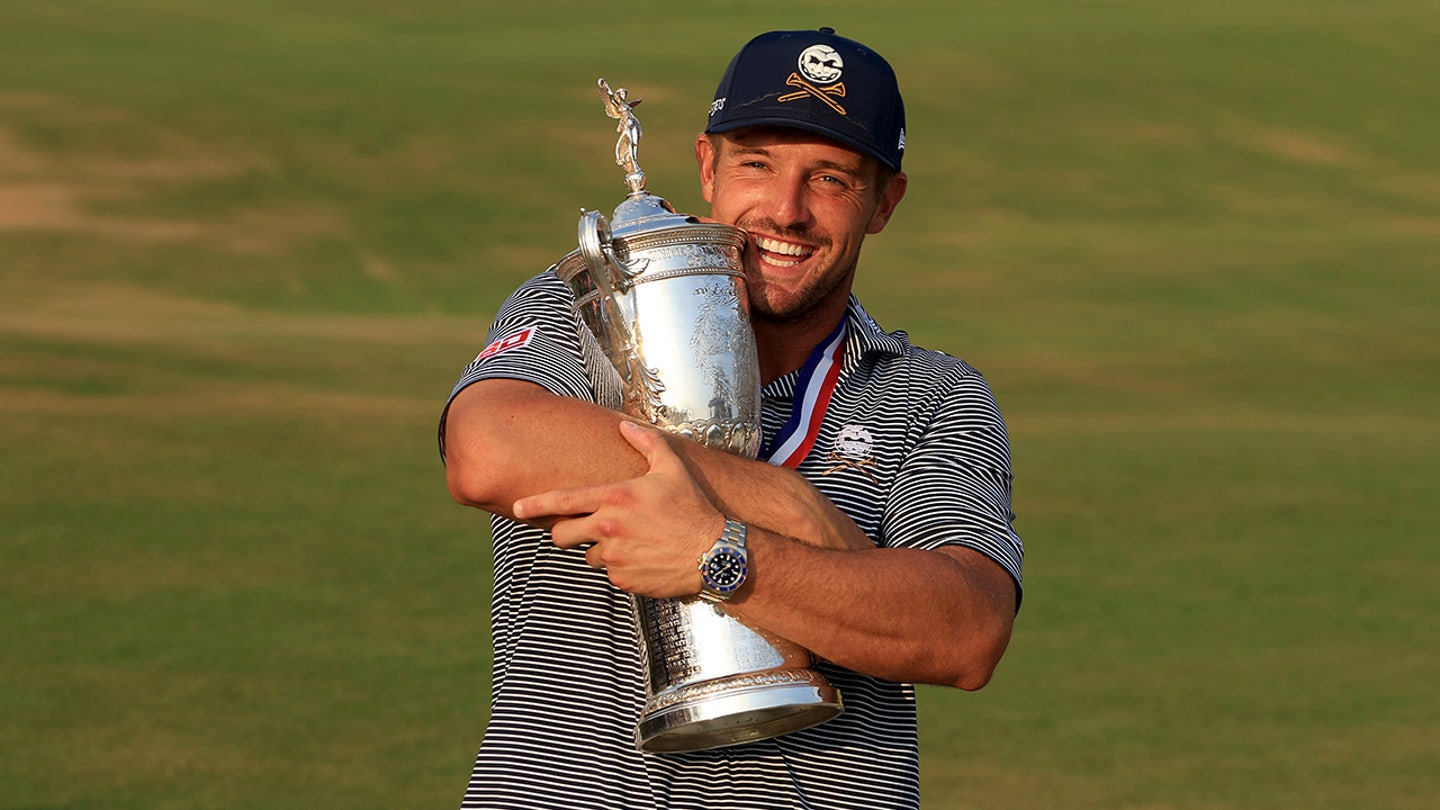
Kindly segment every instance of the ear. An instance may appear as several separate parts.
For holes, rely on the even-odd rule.
[[[702,196],[706,203],[712,203],[715,177],[715,156],[711,140],[703,131],[696,137],[695,152],[699,170]]]
[[[876,234],[882,231],[905,194],[908,184],[908,176],[903,172],[897,172],[891,179],[881,194],[866,230],[866,234]]]

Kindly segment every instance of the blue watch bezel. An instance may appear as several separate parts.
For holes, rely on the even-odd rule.
[[[747,527],[743,522],[727,517],[723,531],[709,550],[699,558],[698,567],[702,579],[701,598],[713,602],[724,602],[744,585],[749,576],[749,559],[746,544]],[[716,568],[724,561],[734,561],[725,567],[735,572],[723,585],[716,577]]]

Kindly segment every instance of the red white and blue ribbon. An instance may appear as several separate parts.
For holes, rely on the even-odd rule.
[[[799,373],[790,418],[775,436],[765,446],[761,454],[772,465],[795,469],[805,458],[816,441],[823,419],[838,381],[842,363],[846,331],[846,319],[842,318],[835,330],[813,349]]]

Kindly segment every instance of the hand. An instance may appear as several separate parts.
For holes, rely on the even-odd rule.
[[[617,588],[645,596],[670,598],[690,596],[699,592],[701,581],[696,562],[722,532],[725,518],[693,479],[688,468],[657,430],[629,422],[620,422],[621,435],[645,458],[649,470],[642,476],[614,483],[555,490],[517,500],[512,509],[515,518],[538,525],[550,525],[554,543],[560,548],[573,549],[584,547],[588,564],[605,572]]]

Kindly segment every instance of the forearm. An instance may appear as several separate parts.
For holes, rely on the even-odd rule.
[[[503,379],[482,381],[467,388],[452,403],[446,420],[447,480],[456,501],[512,518],[514,501],[522,497],[559,488],[616,482],[644,474],[646,462],[618,432],[622,415],[594,404],[554,395],[531,383]],[[715,450],[669,433],[666,441],[684,461],[699,484],[720,511],[757,526],[813,544],[834,548],[870,548],[874,546],[854,523],[796,472]]]
[[[460,393],[451,404],[446,417],[446,475],[451,494],[458,502],[513,519],[512,504],[520,497],[560,487],[612,482],[645,473],[644,460],[618,434],[619,414],[588,402],[556,396],[531,383],[497,378],[473,384]]]
[[[790,470],[711,449],[677,437],[671,437],[669,444],[686,463],[695,479],[718,509],[725,514],[774,533],[803,541],[809,545],[842,550],[874,549],[874,544],[853,521],[802,476]]]
[[[801,544],[769,532],[752,530],[748,544],[752,560],[750,579],[726,607],[739,618],[809,648],[818,656],[859,672],[895,681],[930,683],[977,690],[989,680],[1008,643],[1013,625],[1015,592],[1012,580],[1000,567],[977,552],[957,547],[933,551],[910,549],[875,549],[852,553],[838,553]]]

